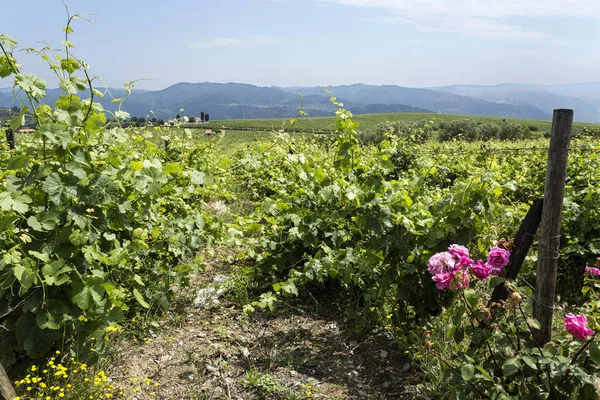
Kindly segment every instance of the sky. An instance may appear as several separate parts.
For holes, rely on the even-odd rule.
[[[178,82],[239,82],[267,86],[326,86],[358,83],[415,87],[429,87],[456,84],[480,84],[523,83],[556,84],[600,81],[600,0],[176,0],[104,0],[100,1],[64,0],[72,13],[87,13],[92,20],[75,20],[70,40],[76,45],[72,54],[90,64],[92,73],[101,77],[109,87],[118,87],[129,81],[137,80],[135,88],[158,90]],[[61,0],[0,0],[0,34],[5,33],[17,39],[22,47],[43,47],[42,40],[59,49],[63,40],[66,12]],[[15,51],[24,72],[34,73],[48,81],[50,87],[57,85],[52,72],[38,59],[27,53]],[[0,87],[11,86],[11,81],[0,79]]]

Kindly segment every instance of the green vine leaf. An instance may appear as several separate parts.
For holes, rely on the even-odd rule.
[[[140,305],[145,308],[148,309],[150,308],[150,304],[147,302],[145,300],[141,293],[136,289],[134,289],[133,292],[135,298]]]

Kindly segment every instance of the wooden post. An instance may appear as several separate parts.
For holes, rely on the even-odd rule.
[[[16,393],[8,377],[4,368],[0,362],[0,398],[7,400],[11,400],[17,397]]]
[[[552,320],[553,316],[559,251],[562,210],[566,179],[566,175],[569,147],[572,134],[573,114],[572,110],[559,109],[554,111],[548,160],[540,236],[538,242],[538,259],[536,277],[536,287],[534,309],[534,316],[540,322],[541,328],[534,331],[534,338],[540,347],[550,341],[552,336]]]
[[[511,253],[510,262],[503,276],[510,280],[514,280],[517,276],[532,244],[534,236],[538,229],[542,218],[543,198],[536,198],[532,204],[528,212],[523,220],[517,233],[514,239],[514,247]],[[509,294],[508,289],[503,285],[497,285],[493,292],[490,302],[497,302],[500,300],[506,300]]]
[[[14,132],[11,127],[7,127],[5,132],[8,145],[11,150],[14,150],[15,148],[15,137]]]

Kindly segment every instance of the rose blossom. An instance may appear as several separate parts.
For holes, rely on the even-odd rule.
[[[586,267],[585,270],[585,276],[594,277],[594,278],[599,277],[600,277],[600,269],[592,267]]]
[[[464,270],[464,268],[469,268],[475,263],[474,260],[473,260],[467,256],[463,256],[460,258],[459,265],[462,266]]]
[[[463,257],[469,257],[469,250],[465,247],[457,244],[453,244],[448,248],[448,252],[454,256],[459,260]]]
[[[432,277],[432,280],[436,282],[436,286],[438,290],[444,290],[450,288],[451,283],[454,279],[454,275],[452,273],[448,272],[441,272]]]
[[[488,257],[488,261],[487,263],[491,269],[492,275],[498,275],[502,270],[505,267],[509,264],[510,260],[510,252],[506,250],[496,247],[490,249]]]
[[[565,329],[572,335],[578,339],[583,340],[587,339],[587,337],[595,334],[592,330],[586,326],[587,322],[587,319],[583,313],[577,316],[571,313],[570,313],[565,316],[564,320],[565,324]]]
[[[490,266],[485,263],[481,260],[476,261],[478,262],[470,269],[475,277],[480,280],[488,280],[491,273],[491,269]]]
[[[436,275],[441,273],[448,272],[452,271],[455,267],[456,261],[452,255],[448,252],[435,253],[429,260],[428,263],[428,270],[431,275]]]

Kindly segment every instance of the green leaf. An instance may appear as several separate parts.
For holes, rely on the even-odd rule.
[[[15,84],[21,88],[24,91],[33,97],[38,98],[45,96],[46,82],[42,79],[33,74],[22,74],[18,73],[15,78]]]
[[[14,118],[10,120],[9,124],[11,128],[13,131],[18,129],[20,126],[25,125],[26,121],[25,120],[25,115],[26,115],[28,111],[28,106],[23,106],[25,107],[21,107],[19,115]]]
[[[528,367],[534,370],[537,370],[538,368],[538,367],[535,361],[532,356],[526,355],[522,355],[521,358]]]
[[[30,313],[24,313],[17,321],[15,327],[15,331],[18,345],[26,351],[28,356],[34,359],[43,357],[54,345],[54,343],[62,337],[62,330],[43,330],[38,327],[35,316]]]
[[[70,74],[71,74],[80,68],[79,64],[75,59],[71,58],[65,58],[60,61],[61,68]]]
[[[34,230],[39,232],[44,230],[42,226],[36,218],[35,216],[30,216],[27,220],[28,225]]]
[[[0,42],[2,45],[11,49],[14,49],[18,43],[17,40],[10,36],[6,34],[0,34]]]
[[[192,184],[197,185],[208,185],[213,183],[213,179],[204,172],[200,171],[192,171],[190,174],[191,182]]]
[[[35,251],[31,250],[30,249],[29,254],[42,261],[47,263],[48,261],[49,263],[49,255],[44,253],[42,253]]]
[[[134,277],[135,283],[136,281],[139,285],[144,286],[144,283],[142,279],[138,274],[134,274]]]
[[[583,369],[579,367],[575,367],[573,370],[573,375],[580,381],[587,384],[592,385],[594,384],[594,380],[593,375],[591,375]]]
[[[26,213],[29,209],[28,204],[32,202],[31,198],[27,195],[23,194],[19,192],[11,192],[5,191],[0,193],[0,209],[4,211],[14,211],[22,214]]]
[[[467,302],[471,308],[472,310],[476,309],[479,302],[479,295],[476,290],[472,289],[466,289],[464,292]]]
[[[58,330],[62,328],[64,323],[65,315],[68,315],[70,310],[68,306],[62,302],[54,300],[50,300],[48,303],[47,309],[37,314],[36,319],[37,326],[43,330],[47,329],[54,330]]]
[[[248,315],[252,315],[255,311],[255,308],[251,305],[249,304],[247,304],[243,306],[243,313]]]
[[[258,302],[253,302],[252,305],[257,305],[261,308],[263,308],[263,309],[268,307],[271,311],[275,311],[275,307],[278,301],[277,297],[276,297],[273,293],[270,292],[266,293],[262,293]]]
[[[489,282],[489,286],[490,288],[494,288],[499,285],[505,282],[506,279],[503,277],[492,277]]]
[[[88,310],[94,307],[103,305],[105,301],[103,297],[105,290],[102,286],[102,279],[90,277],[85,282],[79,281],[75,281],[72,288],[71,297],[72,301],[78,305],[83,311]]]
[[[76,188],[64,185],[58,173],[54,172],[48,176],[42,185],[42,190],[47,193],[51,201],[58,205],[69,203],[72,198],[76,196],[77,192]]]
[[[166,163],[163,169],[164,174],[174,174],[178,173],[182,171],[184,166],[182,163],[177,163],[174,162],[170,163]]]
[[[51,263],[44,266],[41,271],[45,281],[50,287],[54,285],[59,286],[64,284],[70,281],[69,273],[74,269],[63,260],[56,260]]]
[[[21,285],[25,289],[29,289],[33,284],[37,282],[37,278],[34,270],[28,266],[21,264],[15,264],[13,268],[13,272],[14,276],[18,279]],[[21,261],[25,262],[25,259]]]
[[[463,341],[464,339],[465,334],[464,329],[460,328],[456,328],[455,332],[454,330],[453,338],[454,340],[457,344]]]
[[[78,90],[76,85],[69,79],[61,79],[59,85],[61,89],[69,94],[74,95],[78,93]]]
[[[592,342],[589,348],[589,355],[592,360],[598,365],[600,366],[600,345],[597,339],[596,341]]]
[[[10,158],[7,162],[7,169],[10,170],[21,170],[26,169],[30,161],[30,157],[26,155],[18,155]]]
[[[452,321],[456,326],[460,325],[466,310],[464,306],[460,305],[455,307],[452,313]]]
[[[482,367],[478,365],[474,367],[480,372],[482,377],[487,381],[493,381],[493,379],[489,373],[488,371],[487,371]]]
[[[147,303],[141,293],[136,289],[134,289],[133,292],[135,298],[141,306],[147,309],[151,308],[150,307],[150,304]]]
[[[475,368],[472,364],[463,364],[460,369],[462,378],[466,381],[470,381],[474,376]]]
[[[517,373],[519,371],[520,367],[520,363],[518,358],[510,358],[505,361],[502,366],[502,369],[504,377],[508,377],[513,375]]]

